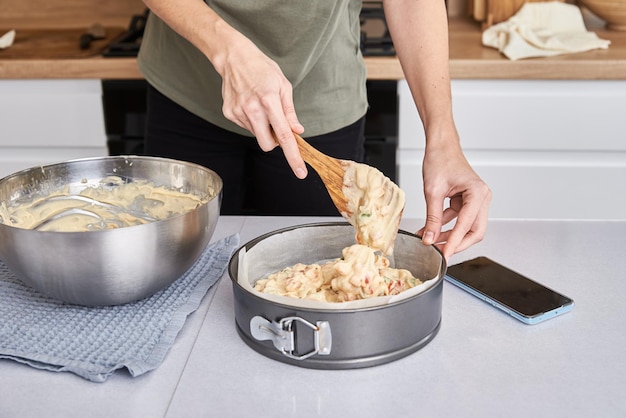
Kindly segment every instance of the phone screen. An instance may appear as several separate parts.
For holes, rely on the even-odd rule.
[[[480,257],[447,267],[447,274],[453,283],[459,285],[484,300],[496,302],[496,306],[529,323],[533,323],[568,311],[573,305],[572,299],[548,288],[541,284],[503,266],[486,257]]]

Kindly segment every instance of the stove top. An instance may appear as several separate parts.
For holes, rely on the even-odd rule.
[[[149,9],[146,9],[142,15],[133,15],[130,23],[128,29],[110,43],[105,49],[102,54],[105,57],[136,57],[138,53],[143,35],[146,22],[148,17]]]
[[[368,1],[364,1],[360,15],[361,33],[360,45],[361,51],[364,56],[395,56],[395,51],[387,26],[382,6],[382,2]],[[110,43],[101,54],[105,57],[134,57],[138,54],[143,34],[149,11],[147,8],[142,15],[136,15],[132,16],[128,29]]]
[[[360,45],[363,56],[395,56],[395,50],[390,36],[381,2],[370,2],[364,1],[360,15],[361,33],[361,40]]]

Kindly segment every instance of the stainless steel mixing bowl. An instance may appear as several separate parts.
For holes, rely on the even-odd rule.
[[[204,196],[212,189],[216,196],[193,211],[148,224],[108,230],[81,232],[51,232],[23,229],[0,223],[0,258],[19,279],[42,293],[69,303],[92,306],[123,304],[150,296],[173,282],[187,271],[198,258],[210,240],[219,217],[222,192],[222,180],[215,172],[199,165],[163,158],[136,156],[118,156],[76,160],[28,169],[8,176],[0,180],[0,202],[7,203],[38,194],[45,194],[69,184],[70,191],[77,193],[89,184],[97,185],[105,177],[118,176],[124,179],[143,179],[153,182],[158,186],[172,186],[179,190]]]

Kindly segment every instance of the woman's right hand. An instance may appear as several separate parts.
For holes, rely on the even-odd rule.
[[[225,117],[255,135],[262,150],[269,151],[277,146],[281,147],[288,162],[297,177],[304,178],[307,174],[306,166],[299,152],[293,133],[301,134],[304,130],[297,118],[293,101],[291,84],[284,75],[278,65],[265,54],[250,40],[227,23],[202,0],[144,0],[145,4],[169,26],[199,49],[211,62],[223,79],[222,92],[224,102],[223,111]]]
[[[254,134],[262,150],[269,151],[279,145],[282,149],[286,158],[297,177],[304,178],[307,172],[292,133],[301,134],[304,130],[297,117],[293,100],[292,85],[282,72],[277,63],[259,50],[251,41],[241,35],[240,39],[228,45],[219,70],[222,77],[223,112],[226,118]]]

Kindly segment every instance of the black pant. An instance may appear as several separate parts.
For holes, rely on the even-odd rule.
[[[147,127],[145,141],[145,151],[148,155],[165,157],[197,163],[214,170],[224,181],[222,208],[221,213],[225,215],[247,214],[262,215],[339,216],[338,212],[317,173],[310,166],[307,178],[303,180],[296,178],[279,147],[269,152],[262,152],[254,138],[239,135],[216,126],[189,112],[149,86],[147,98]],[[306,138],[314,147],[332,157],[362,162],[364,157],[364,117],[354,124],[329,134]]]

